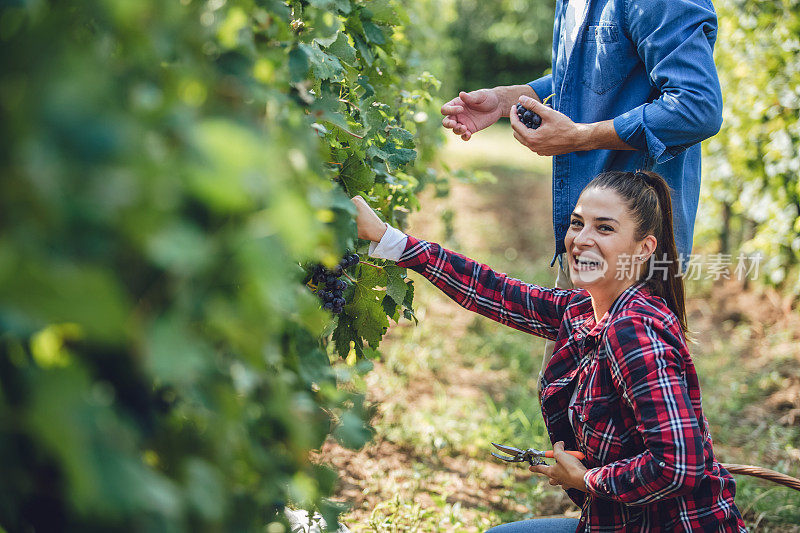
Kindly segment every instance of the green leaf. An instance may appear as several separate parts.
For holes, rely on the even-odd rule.
[[[389,120],[383,110],[388,110],[388,106],[384,104],[376,102],[369,102],[365,109],[362,109],[362,114],[366,116],[365,125],[371,134],[383,131],[388,124]]]
[[[356,51],[349,43],[347,36],[344,32],[340,32],[337,38],[328,48],[328,50],[342,61],[348,64],[352,64],[356,62]]]
[[[335,0],[334,3],[336,7],[342,14],[347,15],[351,12],[351,4],[350,0]]]
[[[382,45],[386,43],[386,39],[382,29],[372,22],[370,21],[363,21],[363,26],[365,35],[369,41],[377,45]]]
[[[298,48],[305,52],[316,77],[321,80],[337,78],[343,74],[344,68],[336,57],[330,55],[321,50],[316,44],[311,45],[305,44],[300,44]]]
[[[364,266],[361,270],[362,274],[357,281],[352,300],[346,305],[345,310],[353,319],[357,332],[375,349],[389,325],[388,319],[382,305],[383,291],[375,290],[375,286],[386,286],[387,276],[383,270]]]
[[[398,19],[396,11],[392,6],[389,0],[372,0],[367,3],[367,5],[370,11],[372,20],[379,23],[388,24],[393,24],[397,23]]]
[[[352,194],[369,191],[375,182],[374,173],[371,168],[364,163],[360,158],[349,157],[342,166],[340,175],[347,188],[348,192]]]
[[[375,144],[373,144],[368,147],[366,155],[371,159],[376,159],[381,162],[385,162],[389,159],[390,155]]]
[[[148,252],[155,263],[178,274],[189,275],[200,271],[206,267],[212,259],[212,248],[211,241],[196,227],[186,222],[179,222],[160,229],[149,237],[147,248]]]
[[[375,90],[373,86],[369,82],[369,78],[363,75],[358,77],[357,81],[358,85],[364,89],[364,95],[361,97],[362,101],[369,99],[375,94]]]
[[[43,260],[39,263],[29,259],[11,258],[12,270],[0,269],[0,284],[0,310],[12,308],[21,320],[21,325],[30,332],[42,328],[47,324],[78,324],[80,332],[79,337],[88,340],[112,343],[125,343],[125,332],[131,325],[131,309],[120,279],[116,277],[111,269],[92,264],[66,263]]]
[[[290,78],[292,82],[299,82],[305,79],[308,73],[310,65],[309,56],[306,49],[306,45],[302,45],[289,51],[289,62],[288,60]]]
[[[334,6],[334,0],[308,0],[309,4],[314,7],[323,10],[331,10]]]
[[[384,268],[388,277],[387,288],[387,294],[398,304],[402,304],[406,295],[408,287],[405,282],[405,268],[394,266],[386,266]]]
[[[407,283],[407,291],[403,302],[403,306],[407,308],[411,308],[412,306],[414,295],[415,290],[413,280],[409,280]]]
[[[418,321],[414,313],[412,307],[415,289],[414,288],[413,280],[409,280],[406,285],[407,285],[407,291],[403,303],[404,310],[403,315],[407,320],[414,321],[416,325]]]
[[[398,127],[394,127],[389,130],[389,134],[390,138],[398,142],[401,147],[410,148],[415,148],[414,139],[414,135],[409,131],[403,128]]]
[[[170,316],[158,320],[151,329],[148,338],[147,366],[161,384],[191,384],[213,361],[213,352],[199,340],[195,332],[192,332],[177,316]]]
[[[385,314],[390,318],[397,322],[399,318],[399,305],[387,294],[382,300],[382,304]]]
[[[388,162],[395,168],[413,162],[417,156],[416,150],[403,148],[397,148],[391,145],[386,145],[384,148],[385,152],[389,154]]]
[[[368,66],[372,66],[374,59],[374,55],[371,49],[364,40],[357,35],[352,35],[355,45],[355,47],[361,56],[364,61]]]
[[[353,342],[358,356],[363,356],[363,344],[359,335],[353,318],[347,314],[341,314],[338,319],[338,323],[336,328],[333,333],[332,338],[335,344],[336,350],[341,358],[346,358],[351,348],[350,342]]]
[[[339,443],[343,446],[347,448],[356,450],[362,448],[372,437],[372,433],[370,429],[359,415],[352,411],[346,411],[342,416],[339,424],[334,431],[334,435]]]

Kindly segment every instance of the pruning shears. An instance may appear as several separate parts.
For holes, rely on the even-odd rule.
[[[528,462],[531,466],[545,464],[544,458],[554,458],[553,450],[543,451],[531,448],[524,450],[510,446],[492,443],[494,447],[508,455],[502,455],[492,452],[492,455],[497,458],[509,463],[524,462]],[[564,451],[580,460],[584,460],[585,456],[581,451]]]

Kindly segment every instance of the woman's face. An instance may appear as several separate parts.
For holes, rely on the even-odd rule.
[[[641,240],[635,240],[635,222],[621,197],[612,190],[594,187],[583,191],[571,216],[570,224],[565,237],[566,254],[572,282],[576,287],[615,293],[620,292],[639,278],[639,272],[656,247],[656,238],[650,235]]]

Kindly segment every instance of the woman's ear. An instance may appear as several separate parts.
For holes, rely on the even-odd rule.
[[[658,242],[654,235],[647,235],[643,240],[638,247],[638,252],[637,257],[641,258],[641,262],[646,262],[656,250]]]

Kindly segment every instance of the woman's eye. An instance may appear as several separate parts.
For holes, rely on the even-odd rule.
[[[602,225],[598,228],[602,231],[613,231],[613,227],[612,227],[608,225]]]
[[[571,226],[575,227],[579,227],[582,225],[580,221],[576,219],[573,219],[571,222]]]

